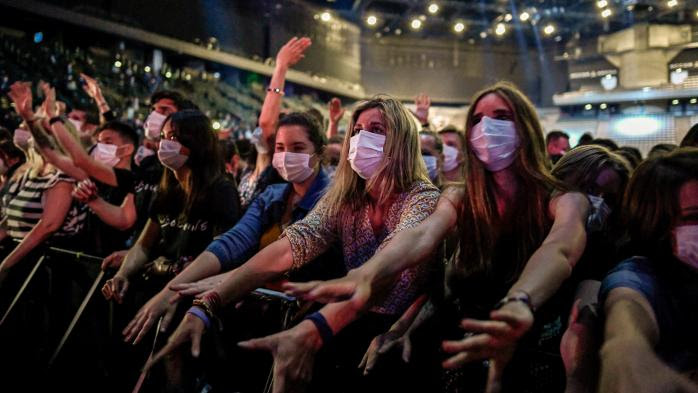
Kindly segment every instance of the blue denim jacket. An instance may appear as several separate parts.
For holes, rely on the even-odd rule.
[[[223,234],[215,238],[206,250],[216,255],[221,264],[222,271],[228,271],[241,265],[258,251],[260,238],[270,226],[280,221],[285,209],[287,197],[292,188],[292,184],[288,183],[270,184],[259,196],[252,201],[240,221],[232,228]],[[330,180],[322,167],[306,194],[292,211],[292,223],[304,218],[324,194],[329,184]]]

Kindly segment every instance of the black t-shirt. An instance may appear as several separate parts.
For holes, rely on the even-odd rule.
[[[131,235],[133,227],[123,231],[112,227],[106,224],[94,213],[88,209],[86,221],[86,230],[85,234],[87,243],[85,243],[88,253],[100,256],[106,256],[115,251],[125,249],[127,240]],[[117,181],[117,187],[104,184],[92,178],[97,186],[99,196],[107,202],[113,205],[120,206],[128,194],[134,194],[134,177],[130,170],[117,168],[113,168]]]
[[[203,198],[192,208],[190,213],[186,214],[181,210],[177,213],[172,213],[171,207],[157,205],[157,197],[151,209],[150,218],[160,226],[160,241],[150,255],[152,260],[162,256],[176,265],[178,270],[205,250],[214,237],[226,231],[235,225],[241,215],[240,203],[238,193],[234,183],[227,177],[222,175],[204,194]]]
[[[134,226],[132,238],[129,241],[129,246],[133,244],[142,231],[149,216],[150,207],[159,187],[163,172],[163,168],[156,154],[143,158],[140,165],[134,165],[134,198],[137,215],[137,220]]]

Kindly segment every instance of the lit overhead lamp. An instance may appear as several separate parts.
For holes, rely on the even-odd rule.
[[[456,33],[462,33],[465,29],[466,25],[462,22],[458,22],[454,24],[453,28]]]
[[[602,110],[606,110],[607,108],[607,104],[605,103],[601,103],[599,107]]]
[[[694,104],[698,103],[698,99],[694,98],[691,98],[690,100],[690,104]]]
[[[598,8],[600,8],[602,9],[608,6],[608,1],[606,0],[598,0],[596,4]]]
[[[377,23],[377,17],[374,15],[369,15],[366,19],[366,23],[370,26],[375,26]]]
[[[555,33],[556,29],[554,25],[550,23],[551,24],[547,24],[544,28],[543,31],[545,35],[549,36]]]
[[[678,4],[678,0],[670,0],[668,1],[667,2],[667,6],[671,8],[676,7]]]
[[[673,99],[675,100],[672,100],[671,104],[673,105],[677,105],[679,104],[679,100],[677,99]]]
[[[432,14],[436,14],[439,10],[439,8],[438,4],[434,3],[431,3],[428,7],[428,12]]]
[[[421,28],[422,26],[422,22],[419,18],[415,18],[411,21],[410,25],[412,29],[417,30]]]
[[[607,9],[609,8],[605,9],[601,12],[601,16],[604,18],[607,18],[611,16],[612,14],[612,13],[611,9]]]
[[[481,34],[479,34],[482,39],[488,38],[486,37],[488,36],[487,32],[483,31],[481,32],[479,33]]]
[[[521,13],[519,17],[520,19],[520,21],[525,22],[529,20],[530,18],[530,14],[527,12],[525,11]]]
[[[495,29],[495,33],[496,35],[501,36],[505,34],[506,32],[506,27],[504,23],[498,23]]]
[[[593,108],[592,104],[586,104],[584,107],[584,109],[588,111],[592,109]]]
[[[513,18],[512,14],[508,13],[504,16],[504,20],[507,22],[511,21]]]
[[[330,13],[331,12],[325,11],[320,14],[320,19],[324,22],[329,22],[332,18],[332,17]]]

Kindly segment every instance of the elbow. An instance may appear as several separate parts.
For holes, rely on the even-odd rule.
[[[83,169],[87,167],[88,165],[88,160],[90,160],[89,156],[86,155],[88,154],[79,154],[77,155],[72,157],[72,158],[74,165],[78,167]]]

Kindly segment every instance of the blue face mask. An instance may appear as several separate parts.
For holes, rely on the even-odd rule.
[[[430,180],[434,181],[437,179],[438,175],[438,169],[437,158],[433,156],[429,155],[424,155],[422,156],[426,166]]]
[[[607,205],[602,197],[591,195],[587,195],[588,198],[591,204],[591,209],[587,219],[586,228],[588,232],[597,232],[602,231],[606,228],[608,219],[612,211],[610,207]]]

